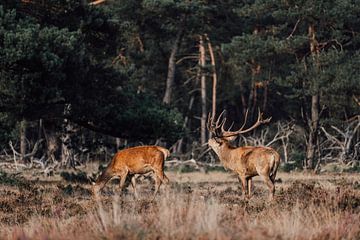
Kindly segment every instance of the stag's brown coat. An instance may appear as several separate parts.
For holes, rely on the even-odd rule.
[[[277,169],[280,163],[280,156],[273,148],[259,146],[257,147],[252,146],[238,147],[233,147],[229,142],[235,139],[238,134],[244,133],[256,128],[263,123],[269,122],[271,120],[269,119],[262,120],[260,112],[257,122],[251,127],[245,130],[242,130],[246,122],[246,114],[245,118],[245,122],[241,128],[237,131],[225,131],[224,126],[226,119],[223,120],[221,124],[219,124],[222,113],[219,117],[215,124],[209,116],[208,129],[214,134],[214,138],[209,139],[208,144],[215,152],[224,166],[238,174],[239,178],[241,182],[243,195],[248,191],[248,196],[251,196],[251,191],[252,177],[260,175],[268,187],[270,192],[270,199],[273,199],[275,190],[275,181]],[[219,134],[218,129],[221,129]]]
[[[135,174],[144,174],[152,171],[155,175],[155,188],[154,197],[158,191],[160,186],[163,182],[167,183],[169,181],[167,177],[164,173],[164,160],[171,154],[168,150],[162,147],[156,146],[139,146],[122,150],[116,153],[112,160],[107,167],[99,177],[94,185],[93,190],[94,195],[97,196],[99,192],[112,177],[116,176],[120,177],[120,190],[122,189],[125,183],[126,177],[129,175],[131,178],[131,184],[134,189],[134,193],[137,198]]]

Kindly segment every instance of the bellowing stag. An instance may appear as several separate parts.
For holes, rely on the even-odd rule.
[[[256,122],[251,127],[244,129],[246,122],[248,113],[246,111],[245,120],[241,128],[236,131],[225,130],[224,127],[226,121],[226,117],[220,122],[223,111],[215,122],[214,121],[213,116],[208,118],[207,129],[213,134],[213,138],[209,139],[208,144],[218,156],[222,164],[227,168],[237,173],[242,185],[242,194],[245,196],[248,189],[248,196],[251,196],[252,177],[260,175],[270,191],[269,199],[273,199],[275,190],[275,180],[277,169],[280,163],[280,155],[272,148],[260,146],[255,146],[233,147],[229,142],[233,141],[238,135],[248,132],[256,128],[262,124],[267,123],[272,119],[270,118],[263,120],[260,111]]]

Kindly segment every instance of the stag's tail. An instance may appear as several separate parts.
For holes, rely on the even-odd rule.
[[[274,154],[273,156],[272,163],[271,171],[270,173],[270,177],[273,183],[275,181],[276,175],[277,170],[280,164],[280,156],[278,154]]]

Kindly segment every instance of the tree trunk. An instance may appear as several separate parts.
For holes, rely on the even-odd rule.
[[[121,139],[119,138],[115,138],[116,142],[116,150],[117,152],[120,148],[121,144]]]
[[[309,130],[310,128],[308,139],[306,155],[306,159],[305,168],[309,169],[313,169],[315,161],[316,155],[317,133],[318,129],[319,117],[319,95],[317,94],[312,96],[311,109],[311,121],[309,124]]]
[[[201,111],[202,109],[201,118],[201,144],[205,144],[207,139],[206,138],[206,120],[207,116],[206,101],[206,82],[205,67],[206,61],[205,56],[205,52],[204,41],[202,36],[200,36],[199,46],[200,58],[201,78]]]
[[[306,152],[305,168],[313,170],[316,156],[317,135],[319,126],[320,98],[319,87],[314,83],[316,89],[314,89],[313,94],[311,98],[311,118],[308,124],[309,126],[309,133]],[[318,55],[319,54],[318,43],[316,37],[314,25],[310,25],[308,29],[309,38],[311,55],[315,61],[317,70],[319,70]]]
[[[43,125],[43,120],[41,119],[39,119],[38,128],[38,139],[39,141],[42,137]]]
[[[183,35],[184,29],[184,23],[182,23],[182,25],[178,31],[175,41],[173,44],[172,50],[169,58],[168,67],[168,71],[167,76],[165,93],[163,99],[163,103],[168,104],[170,104],[171,100],[172,93],[172,89],[174,82],[175,78],[176,64],[176,55],[178,51]],[[181,20],[184,21],[185,19]]]
[[[216,113],[216,102],[217,84],[217,78],[216,67],[215,58],[212,46],[209,38],[206,36],[208,47],[210,55],[212,71],[213,84],[212,85],[212,116],[215,117]],[[209,138],[211,138],[211,131],[209,134]]]
[[[47,162],[55,163],[57,163],[57,152],[59,148],[59,145],[58,138],[56,130],[55,123],[48,121],[46,122],[44,122],[43,130],[44,132],[44,136],[46,140],[47,150],[46,155],[47,153]],[[45,126],[47,126],[46,128],[45,130]]]
[[[195,97],[193,94],[190,99],[188,108],[188,112],[184,119],[183,127],[186,128],[187,125],[189,120],[189,116],[188,116],[190,113],[191,109],[192,109],[195,98]],[[179,153],[182,152],[182,147],[184,138],[181,138],[178,142],[175,149],[175,152]]]
[[[268,93],[268,83],[266,82],[264,82],[264,99],[263,103],[262,112],[266,112],[267,103]]]
[[[243,116],[245,116],[247,107],[248,107],[245,99],[245,94],[244,96],[245,89],[244,89],[242,81],[240,80],[239,84],[240,92],[240,96],[241,100],[240,98],[242,105],[242,110]]]
[[[250,118],[253,119],[254,119],[254,115],[256,107],[257,101],[257,91],[256,76],[260,73],[261,69],[261,67],[260,65],[256,63],[254,59],[252,59],[251,62],[252,62],[251,75],[251,88],[248,100],[248,106],[250,114]]]
[[[27,123],[25,119],[23,119],[20,123],[20,161],[23,162],[25,161],[24,157],[26,153],[26,133]]]
[[[74,132],[74,127],[72,123],[67,119],[64,119],[63,124],[63,131],[61,139],[62,140],[61,151],[61,165],[65,167],[70,167],[75,168],[76,163],[75,162],[75,154],[72,142],[72,136],[75,131]]]

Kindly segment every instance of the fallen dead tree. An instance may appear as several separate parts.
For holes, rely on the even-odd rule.
[[[360,115],[355,117],[344,123],[342,128],[337,126],[332,125],[327,129],[321,126],[321,131],[324,133],[325,139],[320,146],[321,153],[321,157],[322,161],[326,163],[331,162],[339,162],[348,165],[355,164],[360,161]]]
[[[189,167],[202,172],[206,172],[210,169],[217,168],[225,168],[220,164],[209,163],[197,161],[196,160],[192,158],[193,159],[185,160],[179,160],[175,159],[173,160],[165,161],[165,166],[171,168],[185,167]]]

